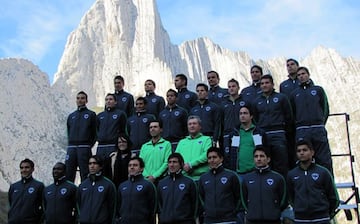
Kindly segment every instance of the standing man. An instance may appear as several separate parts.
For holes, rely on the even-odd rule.
[[[194,115],[190,115],[187,123],[189,136],[186,137],[180,141],[175,151],[183,156],[185,163],[183,169],[186,174],[194,180],[197,181],[203,173],[208,172],[207,159],[207,150],[212,146],[212,142],[210,136],[206,136],[201,133],[201,121],[199,117]]]
[[[140,151],[141,147],[145,142],[149,141],[151,137],[149,131],[149,126],[150,122],[155,120],[155,116],[151,114],[148,114],[146,110],[147,101],[144,97],[140,97],[136,99],[136,113],[130,117],[128,118],[127,125],[129,132],[129,136],[132,143],[132,152],[137,154],[138,155]]]
[[[299,165],[292,170],[288,172],[287,183],[289,194],[291,204],[294,210],[295,219],[295,223],[313,223],[330,224],[330,220],[335,215],[335,211],[339,204],[338,194],[331,173],[325,168],[316,164],[313,158],[315,153],[311,143],[306,140],[301,140],[296,145],[296,154],[299,160],[298,164]]]
[[[263,68],[258,65],[253,65],[250,70],[252,80],[252,84],[249,86],[243,89],[241,92],[242,95],[244,100],[248,101],[246,102],[251,102],[256,99],[260,94],[261,96],[260,80],[263,74]]]
[[[178,94],[174,89],[168,89],[166,96],[167,102],[167,106],[160,113],[159,118],[163,124],[163,128],[162,137],[167,140],[171,142],[172,146],[172,151],[175,151],[177,145],[180,140],[184,138],[187,134],[187,119],[188,115],[185,109],[179,107],[176,103],[176,101]]]
[[[150,79],[149,79],[145,81],[145,90],[146,94],[145,99],[147,100],[147,104],[146,109],[147,113],[152,114],[157,118],[159,117],[159,113],[164,109],[165,105],[165,101],[163,97],[156,95],[154,91],[155,91],[156,86],[154,81]]]
[[[197,95],[193,92],[188,90],[187,87],[187,77],[183,74],[177,74],[175,78],[175,87],[178,91],[177,104],[188,112],[192,109],[191,108],[195,106],[197,99]]]
[[[237,214],[240,203],[240,184],[238,176],[235,172],[225,169],[222,164],[223,160],[223,155],[219,148],[211,147],[207,152],[207,159],[210,170],[202,175],[201,176],[199,182],[199,195],[204,208],[204,223],[224,223],[233,224],[237,223]]]
[[[151,136],[151,140],[142,145],[139,156],[143,159],[146,165],[143,172],[143,176],[155,184],[162,178],[166,171],[167,167],[167,159],[171,153],[171,142],[167,141],[161,137],[162,129],[162,121],[152,121],[149,125],[149,131]]]
[[[309,70],[305,67],[299,67],[297,72],[299,81],[301,82],[300,88],[295,89],[292,93],[291,100],[295,118],[296,134],[296,140],[305,139],[309,140],[314,147],[315,153],[314,157],[315,157],[317,163],[327,168],[332,174],[333,172],[332,161],[330,148],[325,127],[325,125],[329,115],[329,107],[326,94],[322,87],[314,85],[310,78]]]
[[[145,165],[144,161],[139,157],[134,157],[130,159],[128,166],[129,179],[121,184],[118,189],[118,215],[119,223],[130,224],[130,223],[143,224],[155,224],[155,215],[157,202],[156,189],[154,185],[150,181],[146,180],[142,174],[144,169]]]
[[[116,101],[118,102],[116,105],[117,108],[125,112],[125,113],[129,118],[134,112],[134,97],[129,93],[125,91],[124,90],[124,79],[121,75],[117,75],[114,79],[114,84]]]
[[[8,196],[9,204],[10,208],[8,214],[8,223],[11,224],[40,224],[42,220],[43,212],[42,200],[44,188],[44,184],[34,179],[32,175],[34,171],[34,162],[31,160],[26,158],[20,162],[20,166],[21,180],[13,184],[11,184],[8,192]]]
[[[88,97],[86,93],[80,90],[76,97],[77,110],[70,114],[67,119],[67,124],[68,142],[67,153],[65,163],[67,167],[66,172],[66,176],[68,180],[74,182],[76,174],[77,167],[79,167],[81,180],[82,181],[87,177],[88,173],[88,161],[91,155],[91,150],[96,140],[96,114],[92,111],[87,108],[86,105],[88,101]]]
[[[287,69],[288,73],[288,79],[284,81],[280,84],[280,93],[282,93],[284,94],[290,99],[291,94],[293,90],[299,87],[300,83],[297,77],[297,72],[299,65],[298,61],[294,59],[290,58],[291,59],[287,59],[286,64]]]
[[[76,195],[77,191],[77,187],[71,182],[66,179],[65,175],[66,171],[66,167],[64,163],[58,162],[53,166],[52,174],[54,179],[54,183],[45,188],[44,195],[44,203],[45,217],[46,223],[51,224],[75,224],[77,216],[77,199]]]
[[[285,177],[288,170],[288,154],[286,132],[291,129],[293,121],[291,106],[287,97],[283,94],[275,92],[273,79],[271,75],[265,75],[261,77],[261,83],[262,95],[253,101],[254,119],[258,127],[259,127],[265,131],[267,136],[268,144],[272,158],[272,168],[276,171],[280,173]]]
[[[157,188],[158,192],[159,204],[159,223],[162,224],[181,223],[188,224],[195,224],[195,220],[197,208],[198,200],[197,188],[195,183],[192,179],[187,177],[182,174],[182,170],[184,165],[184,160],[180,153],[174,153],[169,156],[168,161],[168,173],[170,174],[160,181]]]
[[[79,185],[78,191],[79,223],[87,223],[106,224],[113,223],[115,216],[116,194],[116,189],[114,184],[110,180],[103,176],[102,172],[103,166],[103,161],[100,156],[95,155],[90,157],[89,162],[89,177]]]
[[[96,155],[100,156],[104,162],[111,153],[116,151],[115,147],[117,143],[118,137],[121,134],[127,133],[126,126],[126,114],[115,106],[117,105],[116,97],[114,94],[108,93],[105,98],[105,110],[97,115],[97,135],[98,145]]]
[[[207,74],[207,78],[209,86],[210,86],[209,95],[208,97],[209,101],[213,102],[220,106],[223,100],[223,99],[228,93],[227,89],[221,88],[219,85],[220,77],[219,79],[219,74],[215,71],[209,71]]]
[[[261,146],[254,149],[253,158],[255,165],[255,170],[243,176],[241,195],[242,203],[247,212],[246,219],[247,224],[261,223],[266,224],[280,224],[281,213],[287,206],[287,201],[286,182],[283,176],[276,172],[272,171],[269,165],[270,157],[268,150]]]
[[[198,100],[195,106],[191,110],[189,114],[199,116],[202,121],[202,134],[206,135],[211,137],[214,143],[218,142],[221,132],[221,111],[219,106],[208,99],[208,86],[203,83],[199,83],[196,87],[196,91],[198,96]]]

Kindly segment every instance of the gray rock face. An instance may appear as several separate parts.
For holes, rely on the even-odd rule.
[[[176,73],[185,73],[189,79],[189,88],[193,90],[197,83],[206,82],[206,71],[217,70],[221,77],[221,85],[225,87],[229,79],[234,78],[238,80],[242,88],[250,84],[250,67],[255,64],[263,66],[264,72],[273,74],[277,89],[280,82],[287,78],[285,63],[286,58],[276,58],[266,61],[255,61],[246,52],[234,52],[219,46],[206,37],[185,42],[178,46],[172,44],[166,31],[162,26],[155,0],[98,0],[83,17],[78,28],[70,34],[52,86],[42,72],[28,61],[13,59],[2,60],[0,66],[0,106],[0,140],[0,180],[2,175],[2,187],[19,178],[18,162],[25,157],[32,157],[38,165],[36,175],[40,179],[49,180],[51,176],[50,168],[54,162],[64,158],[66,141],[65,122],[68,113],[74,109],[75,94],[82,89],[89,94],[89,107],[103,107],[105,94],[113,91],[113,77],[120,73],[125,79],[125,90],[136,96],[144,95],[144,80],[153,79],[157,85],[156,93],[164,96],[167,89],[174,88],[173,80]],[[320,46],[312,51],[309,55],[300,61],[301,65],[307,66],[315,83],[323,86],[328,95],[331,113],[340,112],[349,112],[352,118],[350,129],[352,134],[353,148],[359,147],[359,143],[355,135],[359,130],[359,113],[358,82],[355,77],[360,71],[360,61],[342,57],[334,50]],[[328,123],[331,145],[335,152],[343,150],[347,147],[343,130],[344,120],[330,118]],[[347,163],[339,163],[340,168],[346,170]]]

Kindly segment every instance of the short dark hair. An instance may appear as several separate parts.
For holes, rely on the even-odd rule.
[[[253,112],[250,105],[247,105],[245,102],[245,105],[241,106],[239,110],[239,113],[242,108],[246,108],[249,112],[250,115],[253,116]]]
[[[254,156],[256,151],[260,151],[264,152],[266,156],[270,158],[271,156],[270,150],[266,147],[263,145],[257,145],[254,150],[253,153]]]
[[[112,96],[116,102],[117,100],[116,95],[112,93],[107,93],[105,97],[105,98],[109,96]]]
[[[19,166],[21,166],[22,163],[29,163],[31,168],[34,168],[34,162],[28,158],[26,158],[20,162]]]
[[[130,157],[129,162],[133,160],[137,160],[139,162],[140,168],[144,168],[145,166],[145,164],[142,158],[138,156],[136,156],[131,158]]]
[[[293,61],[297,66],[299,66],[299,62],[296,60],[292,58],[290,58],[286,60],[286,63],[291,62],[289,61]]]
[[[123,82],[124,84],[124,78],[120,75],[118,75],[114,77],[114,81],[117,80],[119,80]]]
[[[306,67],[302,67],[304,66],[300,67],[297,69],[297,73],[298,72],[301,70],[305,70],[308,75],[310,75],[309,69]]]
[[[171,92],[175,94],[176,98],[178,96],[178,92],[173,89],[169,89],[167,92],[167,93]]]
[[[184,165],[184,160],[183,156],[179,153],[173,152],[175,153],[170,154],[169,158],[168,156],[168,161],[173,158],[177,158],[181,166],[182,169]]]
[[[272,84],[274,84],[273,78],[272,75],[268,74],[264,75],[259,79],[261,80],[265,79],[269,79]]]
[[[229,80],[228,83],[233,82],[234,84],[235,82],[238,87],[240,86],[238,81],[233,78]]]
[[[299,138],[301,139],[297,139],[299,140],[297,141],[295,146],[297,146],[294,148],[298,149],[296,148],[301,145],[306,145],[308,146],[310,150],[314,150],[312,143],[308,140],[307,139]]]
[[[187,77],[183,74],[178,74],[174,77],[179,78],[180,78],[180,79],[185,81],[185,87],[187,84]]]
[[[224,153],[223,152],[220,148],[212,146],[213,147],[210,147],[207,151],[207,156],[208,156],[210,152],[214,152],[218,154],[218,156],[222,158],[224,157]]]
[[[66,165],[62,162],[58,162],[53,166],[58,165],[59,165],[64,169],[62,170],[66,171]]]
[[[99,166],[102,167],[103,167],[104,163],[103,159],[98,155],[92,155],[91,157],[90,155],[89,162],[90,160],[90,159],[94,159]]]
[[[152,121],[150,121],[149,125],[150,127],[150,124],[154,122],[158,123],[160,128],[163,128],[163,124],[162,120],[158,119]]]
[[[256,68],[260,70],[261,75],[263,75],[263,70],[261,66],[257,65],[253,65],[250,70],[250,72],[254,69],[252,68]]]
[[[135,102],[139,101],[143,101],[146,106],[147,104],[147,102],[146,98],[141,96],[142,97],[138,97]]]
[[[204,83],[199,83],[196,85],[196,89],[199,87],[204,87],[205,91],[208,92],[208,88],[209,89],[207,85]]]
[[[88,96],[87,93],[83,92],[85,91],[81,91],[77,93],[77,95],[81,95],[80,94],[85,96],[86,100],[88,100]]]
[[[150,79],[148,79],[144,82],[151,82],[154,86],[155,88],[156,86],[156,85],[154,81]]]
[[[210,73],[214,73],[219,80],[219,75],[216,71],[212,70],[210,71],[209,72],[208,70],[207,75]]]

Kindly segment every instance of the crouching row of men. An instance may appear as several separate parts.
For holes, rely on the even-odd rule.
[[[325,168],[314,163],[314,151],[310,143],[303,141],[297,143],[296,153],[299,160],[299,165],[288,173],[287,181],[278,173],[269,168],[270,157],[266,148],[258,147],[253,152],[255,167],[254,171],[240,177],[234,172],[223,167],[223,155],[220,149],[211,147],[207,152],[209,171],[203,174],[197,182],[183,175],[184,158],[178,153],[171,154],[168,159],[168,175],[159,181],[157,188],[142,175],[145,165],[142,159],[138,157],[131,158],[128,164],[129,179],[121,184],[117,190],[112,182],[102,175],[103,160],[96,156],[92,156],[89,160],[89,177],[77,187],[65,179],[65,164],[57,163],[53,168],[54,183],[44,189],[44,185],[31,177],[35,167],[30,159],[23,160],[20,165],[22,180],[11,185],[9,192],[10,211],[8,217],[10,223],[41,223],[43,206],[44,201],[45,219],[47,223],[95,223],[99,224],[120,223],[155,223],[155,216],[157,211],[159,223],[195,223],[197,215],[204,216],[204,223],[244,223],[239,218],[239,209],[242,205],[246,212],[246,223],[281,223],[280,217],[282,211],[288,206],[288,195],[294,209],[295,223],[329,223],[339,203],[337,192],[330,172]]]

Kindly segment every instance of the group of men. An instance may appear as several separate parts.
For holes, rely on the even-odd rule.
[[[22,190],[44,192],[45,218],[49,223],[74,223],[76,219],[81,223],[154,223],[156,211],[159,213],[159,223],[194,223],[197,216],[206,223],[242,223],[241,208],[246,210],[246,223],[280,223],[280,214],[288,205],[288,196],[294,209],[296,223],[327,223],[333,215],[338,202],[336,190],[333,185],[331,155],[325,125],[329,111],[325,91],[319,86],[314,86],[307,67],[300,67],[295,59],[287,59],[289,79],[280,84],[280,93],[275,91],[272,75],[264,75],[261,67],[257,65],[251,67],[252,84],[240,92],[239,82],[234,79],[228,80],[228,90],[219,86],[219,73],[210,70],[207,74],[209,86],[203,83],[196,84],[196,93],[187,89],[187,77],[182,74],[176,75],[174,83],[177,90],[169,89],[166,94],[167,105],[162,97],[155,94],[155,83],[152,79],[145,82],[146,96],[137,98],[134,112],[134,96],[124,91],[124,80],[121,75],[114,78],[115,93],[106,94],[104,111],[97,115],[86,107],[88,95],[82,91],[76,95],[77,110],[70,114],[67,121],[69,143],[65,163],[58,163],[53,167],[54,184],[46,188],[28,174],[21,175],[23,180],[16,184],[22,189],[11,187],[9,193],[10,210],[9,217],[10,222],[17,192]],[[127,172],[129,179],[114,185],[111,176],[104,176],[103,169],[111,154],[118,150],[119,136],[126,136],[133,156],[127,160]],[[47,214],[51,214],[55,205],[66,210],[66,222],[50,222]],[[54,201],[65,199],[72,192],[73,206],[57,205]],[[81,183],[77,190],[74,184],[77,166],[80,170]],[[319,196],[310,199],[304,192],[315,187]],[[91,150],[97,140],[96,155],[92,155]],[[26,162],[34,170],[34,163],[22,160],[20,167]],[[324,204],[309,211],[319,200]],[[39,212],[43,209],[40,203],[35,204]],[[25,187],[28,177],[32,184]],[[295,166],[296,157],[301,162]]]

